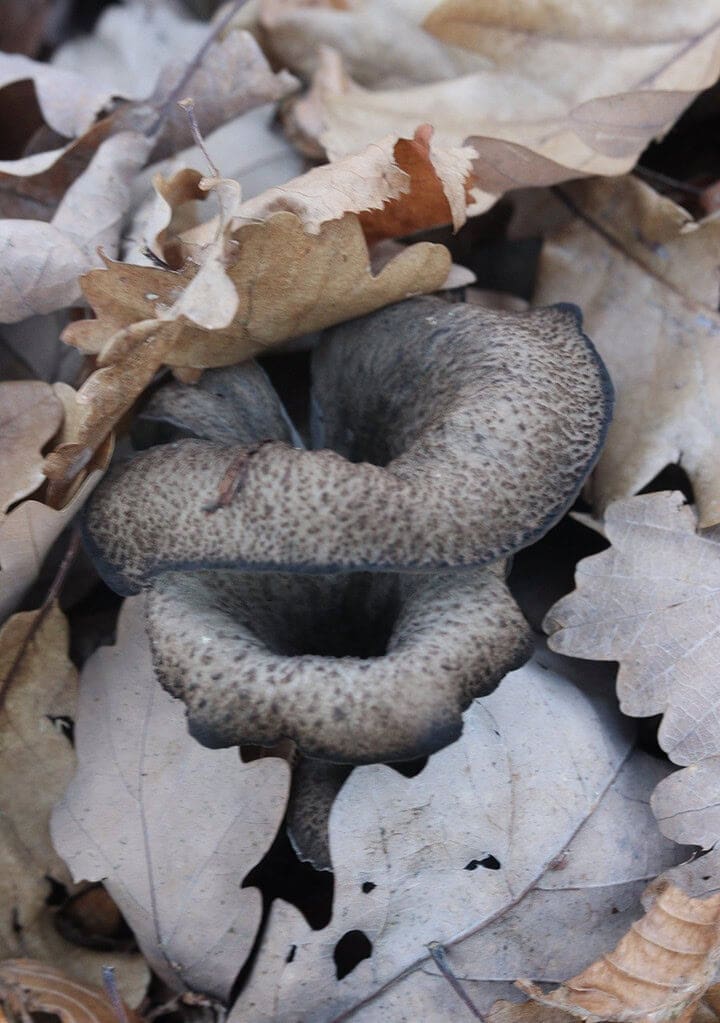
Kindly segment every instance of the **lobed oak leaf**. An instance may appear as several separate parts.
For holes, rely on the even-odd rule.
[[[164,692],[155,678],[141,600],[126,602],[121,612],[116,645],[97,651],[83,670],[75,735],[79,762],[78,772],[52,813],[52,840],[77,879],[105,880],[105,885],[127,919],[147,959],[157,974],[176,991],[195,990],[226,1000],[242,963],[251,951],[262,916],[262,896],[255,888],[242,888],[243,879],[269,848],[285,812],[289,771],[284,761],[273,757],[243,764],[236,749],[206,750],[187,733],[183,705]]]
[[[642,495],[612,504],[606,513],[606,530],[611,548],[578,564],[575,591],[554,605],[545,622],[552,648],[572,656],[619,661],[618,691],[623,711],[634,716],[664,715],[657,739],[672,761],[685,767],[661,783],[651,801],[662,832],[675,841],[711,849],[720,839],[720,821],[716,810],[720,788],[720,749],[717,726],[720,704],[717,665],[720,649],[718,637],[718,595],[720,591],[720,528],[696,530],[697,518],[678,492]],[[715,875],[716,851],[680,867],[678,875],[693,893],[716,890]]]
[[[67,654],[69,631],[65,617],[55,604],[46,613],[35,611],[14,615],[0,631],[0,754],[0,900],[4,909],[0,919],[0,958],[29,955],[55,963],[72,977],[84,981],[97,978],[104,963],[117,965],[120,988],[134,1004],[141,999],[148,981],[148,969],[138,955],[115,955],[70,944],[56,930],[48,900],[50,881],[73,888],[65,866],[52,847],[49,830],[50,811],[72,775],[75,759],[72,745],[57,723],[74,717],[78,675]]]
[[[720,402],[720,354],[716,339],[719,328],[716,248],[720,237],[720,221],[712,217],[696,223],[686,211],[633,177],[611,181],[577,182],[562,186],[561,194],[575,215],[573,221],[545,242],[534,299],[541,304],[560,299],[577,302],[584,310],[588,330],[607,365],[616,390],[616,408],[605,448],[591,478],[588,493],[600,515],[610,502],[638,491],[669,463],[679,462],[691,477],[702,527],[720,522],[720,424],[716,410]]]
[[[93,271],[82,280],[85,293],[99,319],[75,323],[66,330],[62,338],[87,352],[97,354],[100,367],[80,389],[78,398],[86,413],[75,446],[58,448],[45,462],[46,475],[60,482],[72,478],[78,470],[78,450],[95,449],[143,391],[161,366],[195,369],[229,365],[248,358],[280,342],[374,310],[403,298],[439,288],[446,280],[452,263],[445,247],[424,242],[410,246],[384,266],[377,276],[372,275],[368,250],[358,218],[350,214],[322,225],[317,235],[307,235],[298,216],[280,211],[261,223],[243,225],[204,249],[201,263],[187,262],[179,272],[106,261],[106,270]],[[206,293],[198,285],[211,273],[215,285]],[[215,300],[220,287],[224,298]]]

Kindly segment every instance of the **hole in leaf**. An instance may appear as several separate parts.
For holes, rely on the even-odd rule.
[[[370,881],[367,881],[362,883],[361,889],[363,893],[367,894],[371,892],[376,888],[376,884]]]
[[[464,870],[472,871],[480,867],[484,867],[485,869],[498,870],[501,868],[501,863],[496,857],[491,854],[487,854],[483,859],[473,859],[465,866]]]
[[[420,774],[427,764],[429,758],[426,756],[411,761],[393,762],[387,765],[395,770],[406,778],[413,778]]]
[[[336,944],[333,955],[336,967],[336,976],[339,981],[351,973],[364,959],[370,958],[373,946],[365,933],[359,930],[352,930],[344,934]]]
[[[74,722],[70,717],[63,715],[45,715],[48,719],[68,740],[71,745],[74,745]]]
[[[290,948],[288,952],[285,960],[287,964],[293,963],[297,949],[297,945],[293,944]]]

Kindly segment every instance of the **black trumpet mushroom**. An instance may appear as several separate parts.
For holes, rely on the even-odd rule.
[[[336,765],[408,760],[430,754],[460,736],[463,710],[530,655],[531,633],[505,583],[506,559],[544,534],[567,511],[598,456],[611,415],[612,393],[606,370],[569,305],[507,314],[426,297],[403,302],[326,331],[312,358],[312,444],[305,449],[264,372],[254,363],[206,372],[196,387],[173,383],[157,391],[144,414],[164,440],[115,469],[96,490],[86,515],[85,538],[101,575],[122,595],[145,590],[147,624],[158,678],[171,693],[185,701],[191,732],[207,746],[273,745],[289,737],[304,756]]]

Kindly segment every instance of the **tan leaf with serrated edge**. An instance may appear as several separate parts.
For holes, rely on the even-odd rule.
[[[582,307],[586,327],[608,368],[616,390],[616,405],[605,448],[591,478],[588,493],[600,514],[611,501],[630,495],[648,484],[668,463],[679,462],[691,478],[702,527],[720,522],[720,364],[717,264],[720,220],[712,217],[696,223],[687,212],[634,177],[576,182],[561,186],[559,191],[574,212],[574,220],[544,243],[534,300],[540,304],[569,300]]]
[[[58,429],[63,417],[63,408],[50,385],[40,381],[14,381],[0,383],[0,512],[4,512],[12,504],[36,490],[45,479],[42,470],[43,458],[40,450],[51,439]]]
[[[610,1020],[620,1023],[663,1023],[668,1020],[683,1023],[691,1019],[697,1003],[714,978],[720,956],[720,894],[701,899],[691,898],[674,885],[668,885],[660,890],[652,907],[621,940],[615,949],[554,991],[547,993],[525,980],[517,984],[536,1001],[568,1012],[591,1023]]]
[[[118,1013],[105,992],[101,988],[72,979],[59,970],[45,963],[30,959],[10,959],[0,963],[0,1004],[4,1004],[14,1019],[27,1019],[29,1014],[40,1013],[56,1017],[63,1023],[118,1023]],[[122,1009],[128,1023],[141,1023],[141,1017],[123,1004]]]
[[[141,998],[148,979],[148,970],[138,955],[124,956],[85,948],[66,942],[55,928],[51,909],[47,904],[51,881],[73,888],[64,864],[52,847],[49,830],[50,811],[71,778],[75,762],[73,747],[56,722],[74,717],[77,694],[77,672],[67,656],[69,631],[66,619],[55,604],[44,614],[36,610],[12,616],[0,633],[0,831],[0,947],[0,958],[30,955],[53,963],[81,982],[98,978],[102,964],[116,965],[120,988],[134,1005]]]
[[[261,223],[242,226],[224,240],[230,261],[224,271],[236,290],[225,304],[199,302],[193,309],[194,323],[183,314],[174,319],[165,318],[202,270],[196,263],[187,263],[179,273],[107,261],[107,269],[90,273],[82,280],[85,293],[99,319],[74,323],[62,337],[87,353],[98,353],[100,366],[80,389],[78,398],[87,412],[75,442],[52,453],[45,462],[45,472],[57,482],[73,478],[88,450],[95,449],[126,410],[130,408],[162,365],[194,369],[230,365],[262,352],[280,342],[358,316],[404,298],[437,289],[446,281],[452,261],[445,247],[425,242],[410,246],[384,266],[378,277],[372,275],[368,250],[358,217],[350,214],[322,225],[317,235],[307,235],[298,216],[280,211]]]

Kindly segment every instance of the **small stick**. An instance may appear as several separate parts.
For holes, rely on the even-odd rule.
[[[102,973],[103,985],[107,994],[119,1023],[129,1023],[127,1014],[117,986],[114,967],[108,966],[102,966]]]
[[[194,103],[191,97],[187,97],[178,102],[178,106],[184,110],[188,117],[191,133],[194,141],[203,154],[215,178],[220,178],[220,172],[210,157],[200,130],[195,112]]]
[[[702,195],[704,189],[698,186],[687,183],[651,169],[638,165],[634,169],[635,174],[640,177],[652,181],[674,188],[679,191],[683,191],[692,195]]]
[[[40,609],[4,678],[0,682],[0,710],[2,710],[7,694],[29,645],[34,638],[53,604],[57,598],[80,548],[80,533],[75,527],[63,558]]]
[[[444,977],[456,993],[471,1011],[475,1018],[485,1023],[485,1018],[476,1007],[452,970],[448,962],[445,947],[437,941],[429,942],[427,947],[433,960]]]
[[[146,131],[146,135],[151,137],[157,133],[172,109],[186,90],[188,83],[201,64],[211,46],[248,0],[235,0],[226,14],[213,27],[207,38],[190,61],[179,81],[165,101],[155,121]]]

